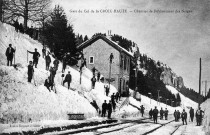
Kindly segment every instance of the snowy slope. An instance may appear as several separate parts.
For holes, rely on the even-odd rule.
[[[171,93],[177,95],[175,94],[179,93],[181,100],[181,104],[182,108],[188,108],[189,110],[190,107],[197,108],[198,105],[199,104],[186,97],[173,87],[169,85],[166,85],[166,87],[169,91],[173,92]]]

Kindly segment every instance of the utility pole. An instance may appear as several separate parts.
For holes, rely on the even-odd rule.
[[[200,65],[199,69],[200,67],[199,72],[199,96],[201,93],[201,57],[200,59]],[[198,106],[200,107],[200,101]]]
[[[210,82],[210,81],[204,80],[206,81],[202,81],[202,83],[205,83],[205,93],[204,94],[206,98],[207,95],[207,83]]]
[[[158,90],[158,102],[160,102],[159,94],[160,90]]]
[[[110,86],[111,76],[111,67],[112,61],[114,57],[112,53],[111,53],[109,58],[110,62],[109,77],[109,88],[110,90]]]

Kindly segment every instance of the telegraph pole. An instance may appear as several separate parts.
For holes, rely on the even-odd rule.
[[[201,93],[201,57],[200,59],[200,65],[199,69],[200,67],[199,72],[199,96]],[[199,101],[199,105],[200,107],[200,103]]]

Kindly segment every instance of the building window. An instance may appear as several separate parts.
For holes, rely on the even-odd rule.
[[[94,64],[94,58],[95,57],[91,56],[89,58],[89,64]]]

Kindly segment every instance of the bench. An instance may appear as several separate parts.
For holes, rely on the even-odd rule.
[[[68,114],[69,118],[69,120],[84,120],[85,119],[84,114]]]

